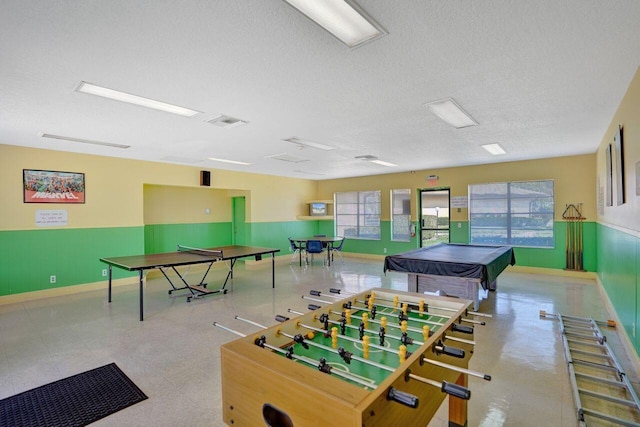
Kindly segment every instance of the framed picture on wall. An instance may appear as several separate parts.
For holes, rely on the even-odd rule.
[[[635,168],[636,188],[636,195],[640,195],[640,161],[638,161],[639,162],[636,162]]]
[[[606,178],[605,187],[605,206],[613,206],[613,181],[612,150],[612,145],[608,144],[606,147],[606,153],[605,151],[606,159],[606,173],[605,180]]]
[[[23,203],[37,203],[80,204],[85,203],[85,177],[84,173],[40,170],[23,169]]]
[[[625,183],[624,158],[623,135],[622,126],[619,126],[614,138],[615,166],[615,172],[616,201],[617,205],[621,205],[625,203]]]

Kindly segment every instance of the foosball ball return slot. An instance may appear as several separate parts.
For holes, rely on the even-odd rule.
[[[261,328],[258,333],[244,334],[215,322],[217,326],[242,337],[221,347],[223,418],[228,425],[247,426],[295,427],[334,425],[361,427],[401,425],[426,426],[449,395],[449,426],[467,426],[467,400],[472,396],[468,386],[468,374],[490,381],[490,376],[467,369],[474,348],[473,327],[461,324],[472,301],[379,289],[374,289],[339,300],[316,300],[322,304],[308,307],[313,311],[301,313],[296,317],[277,316],[278,324],[268,327],[239,316],[235,318]]]

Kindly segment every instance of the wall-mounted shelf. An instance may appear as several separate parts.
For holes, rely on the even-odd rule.
[[[335,218],[332,216],[306,216],[298,215],[296,218],[299,220],[332,220]]]
[[[298,215],[296,218],[299,220],[307,220],[311,221],[320,220],[334,220],[334,219],[333,215],[319,216],[302,215]],[[324,203],[328,205],[333,205],[334,201],[332,200],[325,200],[320,199],[316,200],[309,200],[305,202],[308,206],[309,205],[313,203]]]

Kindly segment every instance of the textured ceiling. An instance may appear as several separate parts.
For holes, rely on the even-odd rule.
[[[590,153],[596,150],[640,62],[640,0],[488,0],[404,1],[360,0],[358,4],[384,27],[389,35],[352,51],[281,0],[171,1],[91,0],[1,0],[0,5],[0,144],[6,144],[189,165],[313,179],[325,179]],[[81,80],[201,111],[199,116],[187,118],[75,92]],[[453,98],[480,123],[476,126],[457,130],[434,116],[423,105],[448,96]],[[96,146],[39,137],[40,132],[132,146],[127,149]],[[224,129],[205,122],[221,113],[250,122],[246,125]],[[335,147],[334,151],[301,148],[282,139],[296,136]],[[389,168],[353,158],[369,154],[399,166]],[[494,157],[479,146],[499,142],[508,154]],[[209,161],[209,156],[253,163],[248,166],[230,165]],[[281,154],[305,160],[295,164],[268,157]]]

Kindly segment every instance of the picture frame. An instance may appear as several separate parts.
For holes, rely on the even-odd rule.
[[[23,169],[23,203],[30,203],[69,204],[85,204],[85,174],[77,172],[56,171],[31,169]]]
[[[625,181],[624,155],[623,134],[623,130],[622,126],[618,126],[617,132],[614,136],[615,169],[616,204],[619,206],[626,202]]]

